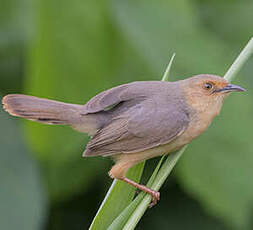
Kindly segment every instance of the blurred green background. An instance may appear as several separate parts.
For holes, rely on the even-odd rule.
[[[24,93],[83,104],[98,92],[117,85],[138,80],[160,80],[173,51],[177,54],[171,73],[171,80],[181,79],[198,73],[210,73],[223,75],[249,39],[253,34],[253,0],[180,0],[176,1],[154,0],[112,0],[104,1],[84,0],[0,0],[0,95],[11,93]],[[87,229],[112,181],[106,174],[112,164],[111,159],[99,158],[83,159],[81,155],[88,140],[87,135],[75,132],[68,127],[55,127],[38,124],[11,117],[0,108],[0,229],[17,230],[48,230]],[[161,201],[144,215],[137,229],[212,229],[218,230],[241,229],[253,229],[253,142],[252,137],[253,119],[253,58],[251,58],[237,77],[235,82],[248,89],[247,93],[231,95],[227,100],[220,115],[205,134],[191,144],[180,161],[172,175],[161,189]],[[144,175],[144,184],[157,160],[148,161]]]

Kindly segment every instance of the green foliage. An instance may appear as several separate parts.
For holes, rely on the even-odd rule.
[[[131,202],[130,200],[129,204],[122,212],[118,213],[118,216],[113,220],[108,228],[108,230],[127,229],[129,229],[131,225],[133,227],[132,222],[135,222],[136,218],[140,217],[140,215],[136,215],[136,212],[140,211],[141,213],[143,209],[147,208],[151,201],[151,196],[146,194],[142,192]],[[158,175],[158,172],[160,168],[164,158],[162,157],[156,167],[154,171],[147,184],[148,187],[155,189],[152,185],[153,185],[154,181]],[[147,206],[144,204],[147,203]]]
[[[39,171],[39,167],[37,163],[31,156],[24,145],[20,131],[13,119],[11,118],[0,109],[0,138],[1,153],[0,156],[0,179],[1,183],[0,196],[0,229],[16,230],[17,229],[36,230],[40,229],[44,221],[47,201],[46,199],[46,195],[42,186],[42,179]]]
[[[132,200],[136,192],[134,187],[130,186],[123,182],[115,179],[112,184],[107,194],[98,211],[90,227],[90,230],[102,230],[108,228],[109,226],[113,221],[128,205]],[[138,182],[140,180],[144,166],[144,162],[130,169],[127,174],[127,177],[133,180]]]
[[[176,152],[169,155],[166,160],[162,165],[162,162],[164,157],[162,157],[152,175],[147,185],[147,186],[156,191],[158,191],[161,187],[172,170],[182,155],[186,148],[186,146],[180,150]],[[132,211],[130,216],[127,215],[127,219],[128,218],[125,222],[123,230],[130,230],[135,229],[136,226],[147,209],[148,208],[151,201],[151,195],[141,193],[136,199],[140,198],[140,201],[133,211]],[[135,201],[133,201],[130,205],[135,203]],[[115,230],[120,228],[114,228]]]
[[[167,63],[168,54],[173,52],[177,53],[177,60],[174,67],[176,76],[190,76],[194,74],[210,72],[208,73],[220,74],[221,71],[225,72],[225,68],[227,47],[211,33],[200,25],[197,13],[190,1],[186,0],[175,1],[169,3],[163,0],[154,1],[150,0],[148,5],[146,1],[131,2],[133,1],[113,1],[112,8],[112,13],[118,26],[121,30],[126,38],[130,41],[133,46],[143,57],[158,74],[162,70]],[[219,52],[213,52],[213,50],[219,50]],[[202,60],[205,56],[205,61]]]
[[[199,73],[211,73],[224,75],[229,66],[252,34],[252,0],[236,1],[181,0],[177,1],[153,0],[144,1],[112,0],[108,1],[28,0],[2,0],[0,10],[0,90],[5,93],[20,92],[23,88],[25,93],[83,104],[90,98],[100,91],[120,84],[137,80],[160,80],[161,71],[167,65],[168,58],[173,52],[177,52],[177,59],[173,66],[171,80],[180,79]],[[140,228],[151,229],[158,226],[162,229],[186,229],[224,229],[223,225],[217,228],[217,218],[234,229],[250,229],[249,222],[252,216],[253,184],[250,178],[253,161],[252,152],[253,147],[252,136],[252,76],[253,66],[251,59],[235,81],[249,90],[244,94],[231,95],[226,101],[220,116],[214,122],[206,133],[190,145],[177,167],[174,180],[169,181],[162,192],[162,201],[149,211],[140,224]],[[37,180],[37,190],[30,188],[36,194],[45,190],[49,193],[51,212],[49,229],[79,229],[89,225],[106,189],[105,184],[111,181],[107,177],[110,161],[100,158],[84,159],[80,157],[88,140],[87,136],[73,131],[67,127],[54,127],[26,122],[24,126],[24,133],[31,153],[38,160],[46,183],[45,187],[38,179],[31,179],[29,166],[37,163],[28,163],[18,165],[25,171],[29,181]],[[8,190],[15,194],[15,204],[10,204],[10,209],[18,210],[20,202],[27,202],[27,213],[31,213],[31,218],[22,218],[27,225],[32,226],[36,220],[31,202],[22,199],[22,183],[19,192],[13,187]],[[7,175],[8,165],[26,159],[24,150],[8,149],[8,159],[1,165],[2,175]],[[16,138],[12,137],[13,148],[21,141],[18,133]],[[81,214],[73,211],[74,201],[80,205]],[[175,183],[179,183],[180,187],[175,193],[171,192]],[[5,126],[1,126],[0,137],[4,136]],[[182,198],[183,197],[179,209],[177,203],[172,201]],[[10,224],[20,223],[17,215]],[[26,194],[28,196],[27,181],[23,179]],[[8,124],[2,115],[0,121],[2,125]],[[81,203],[80,193],[84,198],[86,203]],[[4,157],[4,151],[2,146],[0,157]],[[0,199],[7,200],[0,192]],[[17,181],[8,179],[5,183]],[[194,205],[194,199],[200,206]],[[40,210],[40,204],[34,203]],[[75,228],[77,222],[82,225]],[[96,196],[92,193],[99,190]],[[206,216],[211,214],[215,219]],[[59,226],[53,227],[56,221]],[[127,201],[120,209],[126,206]]]

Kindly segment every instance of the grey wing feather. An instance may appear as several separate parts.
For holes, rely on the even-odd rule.
[[[156,81],[140,81],[138,82],[134,82],[118,86],[111,89],[105,91],[95,96],[89,101],[85,104],[82,113],[83,115],[91,113],[95,113],[103,111],[107,111],[109,107],[110,108],[122,102],[128,101],[131,100],[138,100],[146,98],[148,96],[150,96],[158,90],[158,91],[166,86],[166,82]]]
[[[184,111],[180,110],[180,106],[176,106],[168,102],[167,107],[157,104],[161,100],[151,99],[147,99],[132,107],[123,114],[113,119],[110,124],[109,124],[97,132],[90,141],[84,154],[86,156],[105,155],[113,155],[123,153],[134,153],[149,149],[159,145],[167,144],[173,140],[179,135],[182,134],[188,125],[189,121],[188,115]]]
[[[107,90],[99,94],[94,97],[89,101],[86,103],[82,112],[83,115],[91,113],[96,113],[102,111],[106,111],[112,107],[113,107],[122,102],[127,101],[136,97],[140,97],[142,91],[135,90],[136,88],[136,84],[138,88],[138,82],[137,85],[134,81],[134,83],[126,84]]]

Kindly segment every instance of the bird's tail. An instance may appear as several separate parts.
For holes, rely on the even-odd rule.
[[[3,106],[6,111],[10,114],[14,116],[21,117],[31,120],[47,124],[73,125],[80,122],[81,116],[80,117],[82,106],[80,105],[70,104],[56,101],[47,99],[40,98],[32,96],[17,94],[10,94],[5,96],[2,100]]]

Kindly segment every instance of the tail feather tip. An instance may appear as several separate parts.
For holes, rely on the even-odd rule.
[[[9,112],[8,101],[8,97],[9,99],[10,95],[7,95],[3,97],[2,100],[3,109],[8,112]]]

